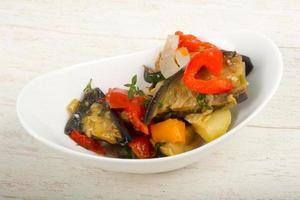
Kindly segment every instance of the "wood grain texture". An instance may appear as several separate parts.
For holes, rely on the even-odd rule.
[[[300,72],[300,27],[298,22],[300,17],[300,2],[296,0],[213,1],[204,0],[150,1],[94,1],[82,0],[74,1],[2,0],[0,4],[0,152],[0,199],[158,199],[300,199],[300,113],[297,109],[300,105],[300,82],[298,76]],[[60,153],[36,141],[27,134],[18,121],[15,110],[15,102],[18,94],[23,86],[34,77],[52,70],[78,63],[141,50],[161,43],[167,34],[176,30],[183,30],[187,32],[198,33],[211,31],[234,30],[237,29],[247,29],[259,31],[271,37],[279,46],[284,59],[284,72],[282,81],[278,91],[264,110],[236,135],[222,145],[206,159],[180,170],[162,174],[146,175],[123,174],[103,171],[95,163],[81,162],[75,158]]]

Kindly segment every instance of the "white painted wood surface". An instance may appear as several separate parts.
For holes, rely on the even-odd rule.
[[[118,1],[58,0],[54,1],[32,0],[1,0],[0,5],[0,199],[173,199],[300,199],[300,83],[299,79],[300,67],[300,1],[296,0],[211,1],[207,0],[147,1]],[[166,35],[177,30],[194,33],[201,33],[201,31],[220,31],[234,29],[246,29],[259,31],[271,37],[279,46],[284,59],[284,74],[279,90],[264,110],[243,129],[204,160],[180,170],[162,174],[144,175],[123,174],[103,171],[94,163],[81,162],[68,155],[62,154],[36,141],[27,134],[18,121],[15,110],[15,102],[18,94],[23,86],[34,77],[52,70],[87,61],[137,51],[162,43]]]

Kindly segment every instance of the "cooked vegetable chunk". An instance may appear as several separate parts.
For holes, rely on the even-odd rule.
[[[228,108],[223,108],[218,110],[217,110],[209,114],[193,114],[186,116],[186,120],[190,123],[191,123],[197,133],[207,142],[209,142],[217,138],[225,133],[228,129],[231,122],[231,114]]]
[[[153,96],[148,104],[145,115],[144,119],[144,123],[147,124],[149,124],[153,118],[157,115],[157,109],[161,106],[159,106],[161,102],[160,102],[162,97],[164,97],[166,92],[168,91],[169,86],[173,81],[179,79],[181,76],[182,78],[183,70],[180,70],[175,74],[167,79],[163,81],[163,84],[158,83],[157,86],[159,86],[159,89],[157,89],[155,94]]]
[[[99,139],[101,139],[108,142],[112,144],[116,144],[118,140],[120,140],[122,137],[119,130],[117,128],[115,124],[113,123],[109,110],[106,110],[102,105],[98,103],[94,103],[91,107],[89,114],[88,114],[82,119],[83,131],[84,133],[90,137],[93,136]]]
[[[221,77],[230,79],[234,87],[230,93],[212,94],[204,95],[202,101],[207,104],[204,106],[199,104],[198,98],[199,93],[189,90],[184,84],[181,79],[183,74],[183,69],[164,81],[161,86],[159,81],[157,85],[158,89],[154,88],[155,93],[148,105],[146,114],[144,120],[146,124],[149,124],[153,118],[161,116],[170,113],[174,116],[184,116],[191,113],[203,112],[212,108],[217,109],[225,106],[230,107],[233,105],[237,104],[236,98],[241,94],[245,93],[248,87],[248,83],[245,77],[245,64],[243,63],[241,55],[234,52],[223,52],[224,58],[224,65]],[[200,74],[196,75],[203,80],[211,79],[212,75],[206,70],[202,70]]]
[[[170,142],[162,144],[160,147],[160,151],[165,155],[170,156],[182,153],[196,148],[204,144],[204,142],[200,136],[193,130],[191,126],[187,126],[189,127],[186,127],[185,142],[183,143],[170,143]]]
[[[69,104],[67,107],[67,110],[69,114],[73,114],[76,110],[79,104],[80,103],[78,99],[74,98]]]
[[[68,136],[70,134],[72,130],[75,130],[81,132],[82,130],[81,121],[82,119],[86,114],[89,110],[91,105],[104,96],[104,95],[100,89],[99,88],[96,88],[92,89],[86,90],[83,97],[73,113],[72,114],[65,127],[65,132]]]
[[[152,137],[152,139],[156,142],[163,142],[180,143],[184,143],[185,141],[185,133],[186,135],[185,127],[185,123],[179,120],[175,119],[169,119],[164,121],[150,126]]]
[[[119,143],[117,144],[123,145],[127,144],[131,139],[127,129],[115,111],[110,109],[108,105],[105,100],[105,96],[103,92],[98,88],[90,89],[92,88],[87,88],[81,101],[77,103],[72,101],[70,105],[74,110],[69,120],[66,125],[65,130],[65,134],[70,134],[74,130],[81,132],[85,134],[90,137],[94,137],[108,142],[112,144]]]
[[[96,141],[90,138],[83,134],[82,134],[75,130],[74,130],[70,133],[70,137],[79,145],[85,148],[95,152],[95,153],[103,155],[104,153],[105,155],[105,149]]]
[[[142,159],[150,158],[154,155],[152,143],[151,145],[149,138],[146,136],[137,136],[139,137],[135,137],[129,144],[129,146],[134,154],[137,158]]]
[[[178,47],[179,39],[180,38],[176,35],[169,35],[166,42],[164,47],[161,53],[161,55],[159,59],[159,66],[162,74],[165,78],[169,78],[170,77],[180,70],[180,68],[177,64],[175,60],[176,51]]]

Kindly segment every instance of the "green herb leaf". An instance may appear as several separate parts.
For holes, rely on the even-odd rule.
[[[92,85],[91,87],[92,79],[90,79],[88,83],[84,89],[83,91],[86,93],[87,92],[91,90],[92,90]]]
[[[131,87],[131,84],[126,84],[123,86],[127,87]]]
[[[124,86],[129,88],[128,93],[128,98],[130,99],[134,98],[135,95],[144,96],[145,96],[144,92],[142,90],[141,91],[137,85],[136,87],[137,79],[137,75],[134,75],[131,80],[131,83],[128,83],[124,85]]]
[[[134,97],[135,92],[133,88],[130,88],[128,91],[128,98],[131,99]]]
[[[132,77],[131,84],[134,85],[137,83],[137,75],[135,75]]]
[[[205,108],[207,109],[211,109],[211,106],[209,106],[206,99],[206,95],[204,94],[198,94],[196,98],[197,100],[198,105],[203,109]]]

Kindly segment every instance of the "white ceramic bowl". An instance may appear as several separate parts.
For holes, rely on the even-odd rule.
[[[127,55],[103,59],[77,65],[48,73],[32,80],[29,84],[24,87],[17,100],[17,114],[22,124],[29,134],[45,144],[63,152],[79,156],[82,160],[87,159],[91,159],[98,163],[101,168],[120,172],[149,173],[168,171],[183,167],[197,161],[200,157],[204,156],[208,149],[212,149],[222,141],[229,138],[235,132],[243,126],[261,110],[270,99],[279,85],[282,73],[282,60],[280,52],[274,43],[266,37],[260,34],[252,32],[241,31],[201,37],[213,42],[223,48],[233,48],[240,53],[250,57],[255,67],[251,74],[248,77],[249,84],[248,100],[242,103],[233,109],[233,122],[230,130],[223,136],[205,145],[191,151],[178,155],[170,157],[141,160],[122,159],[103,157],[95,154],[75,144],[68,136],[64,134],[64,127],[68,117],[66,107],[72,98],[80,96],[84,87],[91,77],[93,80],[93,85],[100,87],[104,92],[110,87],[120,87],[127,83],[134,74],[138,75],[139,84],[143,85],[143,81],[142,74],[143,70],[142,65],[153,66],[156,57],[159,51],[159,48],[144,51]]]

